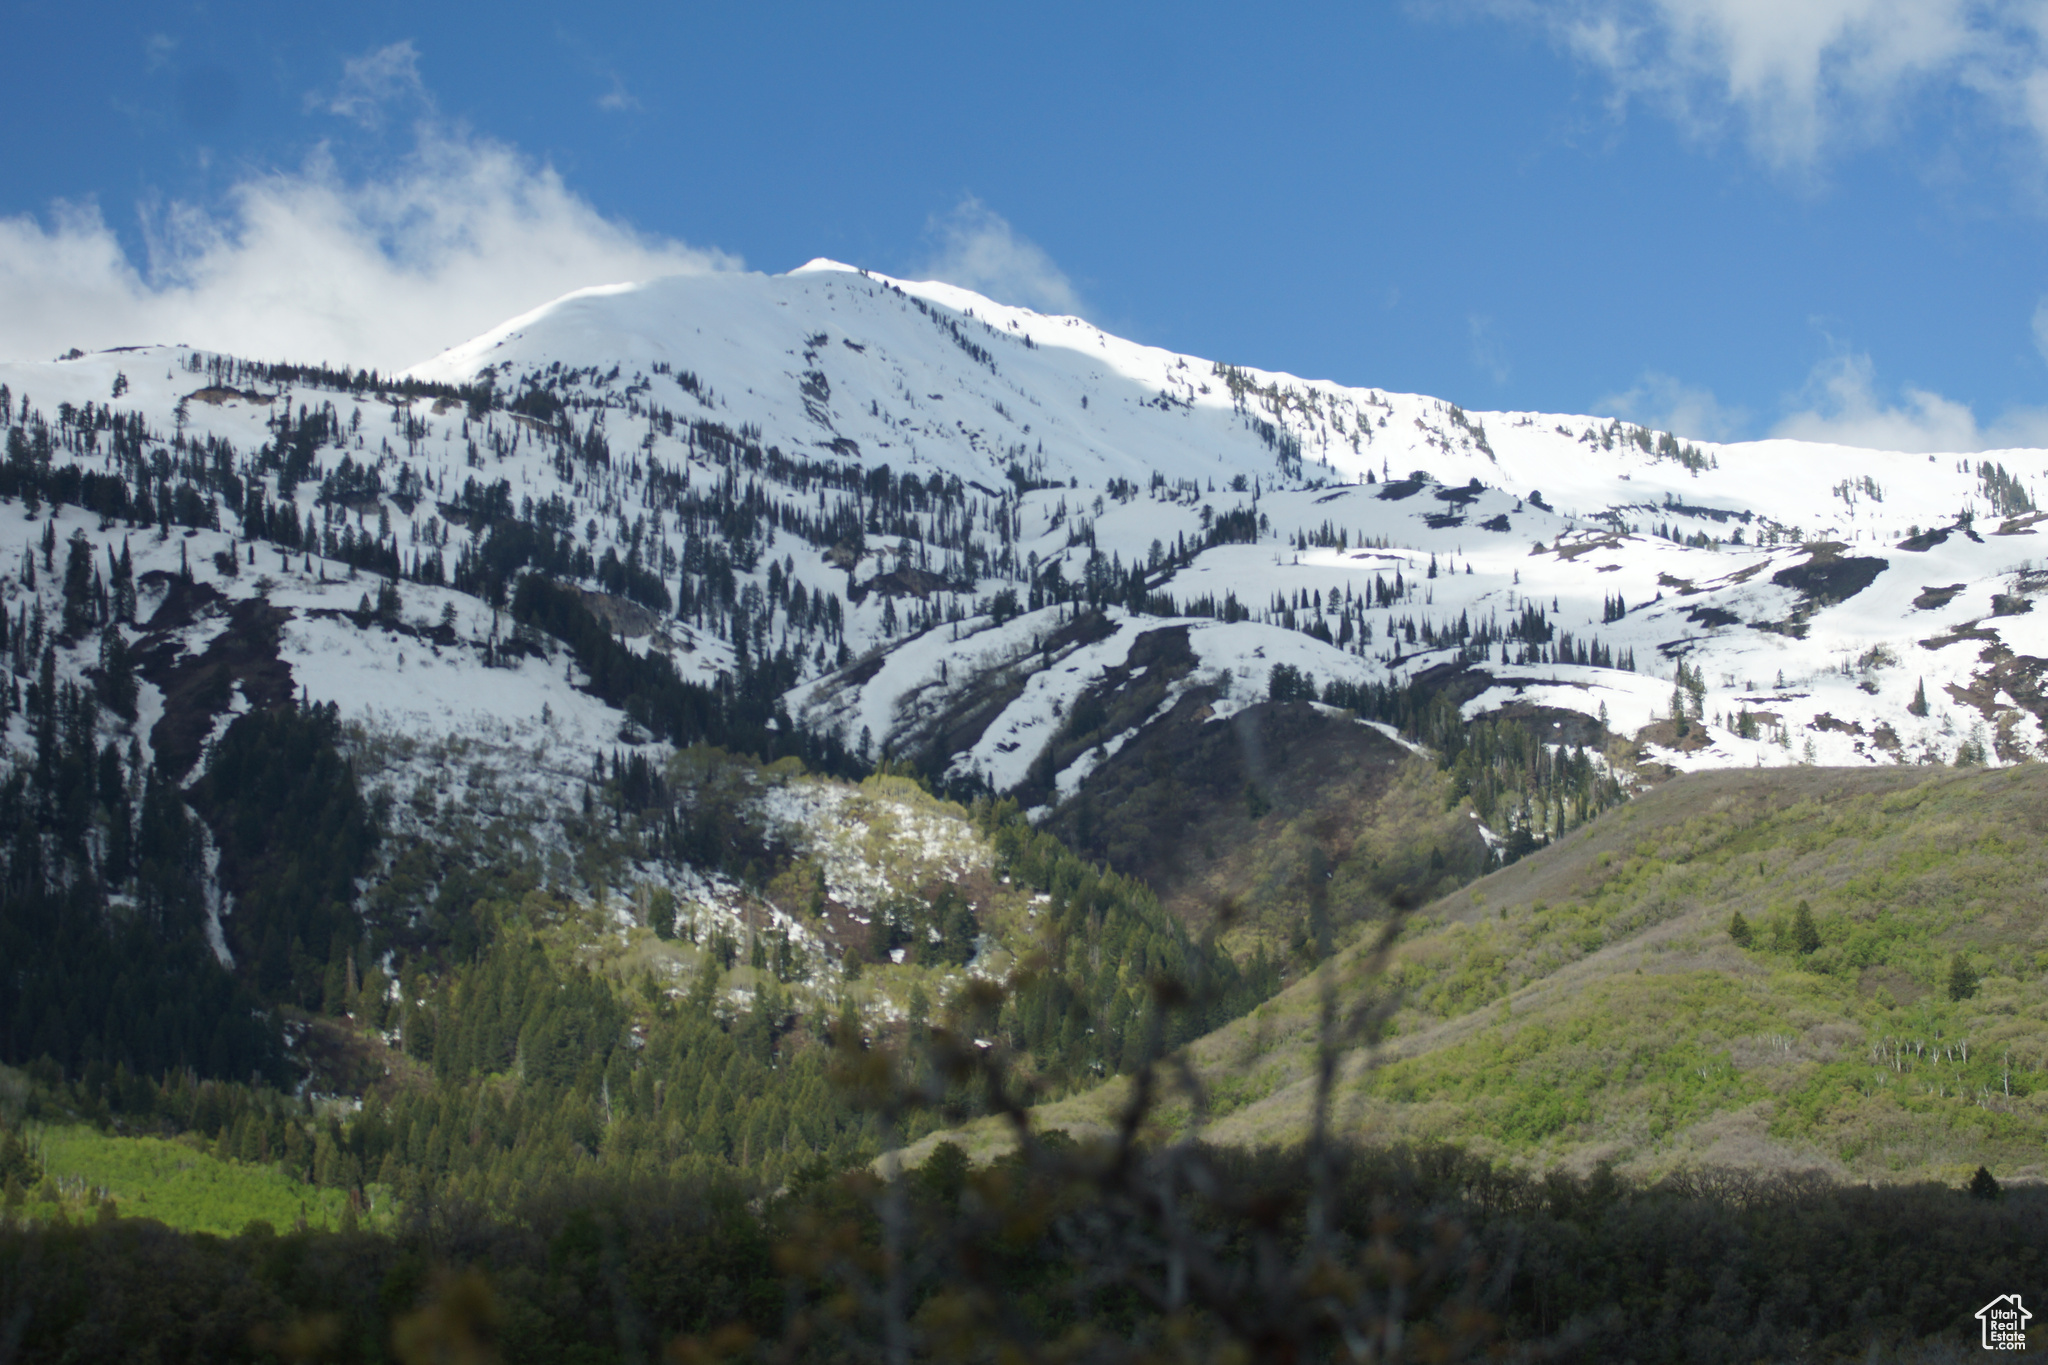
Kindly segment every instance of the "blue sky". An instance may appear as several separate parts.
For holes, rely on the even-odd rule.
[[[823,254],[899,275],[935,275],[1175,349],[1317,377],[1440,395],[1470,407],[1616,412],[1706,438],[1798,433],[1913,449],[2048,443],[2048,142],[2048,48],[2025,0],[1455,0],[1408,4],[1072,5],[496,6],[8,3],[0,7],[12,59],[0,96],[9,172],[0,183],[0,353],[164,340],[383,365],[403,365],[574,286],[690,268],[786,269]]]

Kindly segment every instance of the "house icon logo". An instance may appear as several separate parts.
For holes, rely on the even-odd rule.
[[[2006,1294],[1995,1299],[1974,1314],[1982,1326],[1982,1348],[1994,1351],[2023,1351],[2027,1349],[2025,1328],[2032,1315],[2023,1305],[2019,1294]]]

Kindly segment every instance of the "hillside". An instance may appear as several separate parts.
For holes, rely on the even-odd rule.
[[[1201,975],[1206,1012],[1166,1021],[1180,1043],[1247,1009],[1377,922],[1554,842],[1677,774],[1856,763],[1912,783],[1908,764],[2015,764],[2043,742],[2035,451],[1954,461],[1781,443],[1714,447],[1597,418],[1495,413],[1172,354],[939,285],[896,281],[821,262],[787,275],[693,277],[575,293],[398,376],[152,345],[0,368],[1,869],[1,1061],[54,1067],[50,1104],[145,1129],[308,1136],[330,1115],[328,1182],[504,1191],[554,1169],[727,1166],[765,1180],[878,1151],[883,1131],[825,1093],[831,1039],[911,1036],[965,984],[1025,965],[1030,986],[992,1026],[1055,1094],[1134,1067],[1157,1015],[1150,975]],[[1495,913],[1484,934],[1410,943],[1413,974],[1446,1017],[1408,1016],[1408,1035],[1468,1026],[1442,993],[1519,932]],[[1576,1152],[1580,1109],[1515,1150]]]
[[[1550,848],[1427,906],[1407,922],[1384,975],[1365,973],[1361,948],[1333,960],[1342,1009],[1391,1000],[1390,1035],[1378,1048],[1347,1047],[1338,1089],[1338,1131],[1368,1141],[1444,1139],[1516,1164],[1586,1168],[1601,1160],[1641,1176],[1693,1165],[1819,1171],[1845,1179],[1956,1181],[1982,1162],[2006,1176],[2042,1178],[2048,1108],[2048,861],[2042,838],[2048,770],[2031,764],[2003,772],[1809,770],[1702,774],[1671,781]],[[1300,1137],[1309,1122],[1320,981],[1303,981],[1190,1049],[1211,1089],[1211,1139],[1260,1146]],[[1107,1120],[1121,1084],[1043,1109],[1044,1124],[1089,1126]],[[1819,945],[1802,952],[1794,926],[1806,905]],[[1749,947],[1730,940],[1729,923],[1738,911],[1755,931]],[[1961,999],[1950,988],[1958,954],[1968,970]],[[1165,1111],[1170,1122],[1188,1118],[1181,1102]]]
[[[1324,934],[1346,937],[1391,903],[1417,904],[1468,881],[1493,866],[1497,855],[1480,831],[1477,814],[1438,765],[1372,726],[1307,701],[1264,701],[1211,724],[1212,699],[1196,689],[1103,765],[1046,826],[1081,854],[1142,878],[1176,917],[1249,953],[1258,945],[1282,954],[1296,971],[1310,963]]]

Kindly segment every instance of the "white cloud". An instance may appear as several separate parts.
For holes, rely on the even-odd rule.
[[[383,123],[388,107],[411,104],[431,112],[433,103],[418,70],[419,54],[410,40],[404,40],[347,60],[340,85],[331,93],[308,95],[308,106],[354,121],[365,128],[377,128]]]
[[[489,139],[447,135],[423,125],[411,155],[375,176],[350,180],[317,153],[299,172],[253,176],[234,188],[218,211],[178,204],[148,219],[148,268],[138,270],[94,206],[57,204],[44,224],[29,216],[0,218],[0,358],[47,359],[69,349],[177,341],[252,357],[399,369],[569,291],[589,285],[738,267],[737,259],[638,232],[604,216],[565,186],[556,173]]]
[[[914,273],[972,290],[1004,303],[1029,307],[1044,313],[1082,315],[1085,308],[1072,282],[1040,247],[1016,233],[1007,220],[970,195],[945,216],[930,219],[926,234],[933,240],[934,251]]]
[[[1869,139],[1891,123],[1901,102],[1924,89],[1982,97],[1997,118],[2025,126],[2048,141],[2048,51],[2044,51],[2044,15],[2038,0],[1473,0],[1483,11],[1536,24],[1612,81],[1619,101],[1640,98],[1662,105],[1695,133],[1715,134],[1733,118],[1761,157],[1779,168],[1809,168],[1832,144]]]
[[[1867,355],[1847,354],[1831,358],[1815,368],[1802,399],[1812,405],[1783,419],[1773,429],[1772,435],[1878,450],[1931,453],[2048,446],[2048,409],[2012,409],[1983,427],[1969,406],[1917,386],[1904,386],[1901,402],[1888,403],[1878,395],[1873,364]]]
[[[1686,384],[1671,375],[1647,371],[1633,388],[1595,400],[1594,411],[1613,414],[1649,428],[1696,440],[1725,441],[1740,438],[1750,415],[1742,409],[1724,406],[1709,389]]]
[[[1969,405],[1917,386],[1904,385],[1895,398],[1884,397],[1870,356],[1843,351],[1817,364],[1791,402],[1792,410],[1770,427],[1771,436],[1875,450],[1929,453],[2048,447],[2048,409],[2013,408],[1985,424]],[[1633,388],[1597,399],[1592,409],[1686,438],[1717,441],[1742,440],[1752,428],[1748,410],[1723,405],[1712,391],[1659,372],[1646,372]],[[2048,299],[2044,301],[2035,323],[2048,350]]]

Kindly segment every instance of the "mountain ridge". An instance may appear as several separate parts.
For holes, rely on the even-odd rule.
[[[158,347],[0,369],[0,890],[2,1056],[108,1122],[195,1133],[245,1161],[283,1144],[292,1177],[406,1206],[439,1189],[491,1202],[560,1171],[735,1171],[772,1185],[820,1160],[855,1165],[940,1120],[891,1137],[829,1080],[838,1048],[905,1046],[982,1000],[975,1033],[1067,1104],[1157,1054],[1294,1010],[1313,968],[1490,871],[1545,865],[1585,829],[1698,780],[1800,784],[1838,763],[1902,784],[2030,759],[2042,748],[2048,613],[2036,612],[2039,451],[1976,459],[1690,442],[1611,420],[1493,413],[1185,357],[941,287],[824,267],[789,275],[686,278],[578,292],[399,377]],[[1535,1087],[1447,1047],[1398,1063],[1452,1127],[1521,1124],[1507,1159],[1577,1161],[1638,1092],[1572,1074]],[[1637,912],[1595,897],[1414,937],[1402,981],[1425,1013],[1530,988],[1511,976]],[[1803,991],[1925,990],[1931,939],[1893,912],[1872,940],[1847,909],[1811,892],[1820,938]],[[1670,1038],[1655,1059],[1761,1104],[1765,1027],[1709,1047]],[[1244,1132],[1286,1132],[1285,1104],[1250,1087],[1227,1097]],[[1768,905],[1754,967],[1780,954],[1785,906]],[[1193,1011],[1166,1008],[1159,977],[1200,983]],[[1634,1018],[1619,1005],[1594,1023],[1626,1040]]]
[[[643,663],[715,696],[747,691],[755,734],[805,732],[852,761],[907,760],[954,791],[1020,792],[1048,815],[1195,692],[1213,722],[1282,692],[1348,707],[1417,741],[1483,716],[1526,719],[1624,788],[1668,772],[1801,762],[2012,761],[2043,745],[2048,631],[2031,607],[2048,576],[2032,568],[2040,451],[1970,461],[1769,442],[1725,447],[1591,418],[1467,412],[1443,401],[1273,374],[1124,342],[1085,323],[819,260],[785,276],[710,274],[576,291],[390,379],[149,348],[1,369],[20,467],[54,459],[151,483],[145,452],[206,449],[222,478],[188,469],[158,485],[215,510],[193,518],[199,587],[244,601],[252,581],[208,569],[226,551],[255,569],[259,543],[317,592],[291,606],[300,673],[352,603],[320,580],[370,568],[405,579],[497,662],[532,646],[498,620],[521,572],[563,577]],[[406,696],[413,723],[450,724],[450,706],[400,682],[396,643],[369,676],[330,666],[360,644],[336,636],[305,684],[348,709]],[[1489,839],[1540,845],[1587,813],[1475,773]],[[499,687],[474,722],[489,727],[532,700]],[[1171,681],[1140,678],[1170,635]],[[58,400],[58,421],[30,420],[30,393]],[[643,713],[616,722],[620,734],[661,738]],[[408,625],[431,667],[448,643]],[[1913,515],[1952,505],[1948,524],[1895,523]],[[112,554],[106,515],[83,534]],[[581,713],[565,696],[542,701],[552,715]]]

